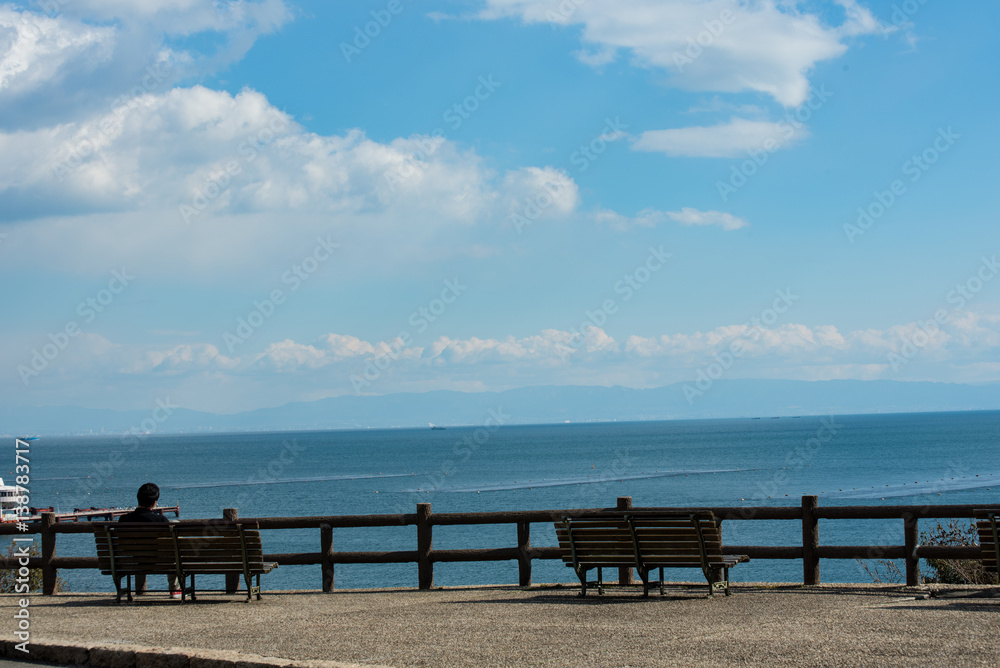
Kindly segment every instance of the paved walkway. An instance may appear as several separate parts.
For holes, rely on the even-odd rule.
[[[891,586],[822,585],[817,587],[740,585],[731,597],[684,593],[644,598],[631,592],[579,598],[577,589],[496,587],[443,589],[430,591],[394,590],[285,593],[265,592],[263,601],[246,604],[240,597],[209,593],[197,602],[182,605],[159,594],[142,597],[135,604],[116,606],[110,594],[73,594],[31,598],[32,642],[77,645],[131,645],[225,650],[301,661],[310,659],[391,666],[870,666],[946,665],[951,666],[1000,666],[1000,597],[925,598],[925,591]],[[0,620],[0,639],[13,639],[12,619]],[[4,609],[13,609],[13,596],[0,596]],[[237,666],[231,659],[218,665]]]

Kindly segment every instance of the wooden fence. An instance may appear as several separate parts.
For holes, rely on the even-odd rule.
[[[257,522],[261,530],[319,529],[319,548],[318,552],[266,554],[264,559],[283,565],[320,565],[322,592],[334,591],[334,565],[340,564],[416,563],[420,589],[433,588],[433,564],[439,562],[518,561],[520,586],[532,583],[532,560],[561,558],[558,546],[531,546],[530,524],[555,522],[566,515],[614,510],[635,510],[679,513],[708,509],[725,521],[784,520],[801,522],[802,545],[784,546],[723,545],[724,554],[747,554],[752,560],[801,559],[803,564],[803,585],[820,584],[820,559],[905,559],[907,586],[919,584],[919,558],[980,559],[979,547],[918,545],[918,519],[972,518],[981,505],[818,506],[818,496],[802,496],[801,507],[709,507],[633,508],[631,497],[619,497],[615,508],[443,513],[433,514],[429,503],[418,503],[414,514],[398,514],[245,518]],[[43,569],[43,594],[54,594],[58,569],[97,569],[97,558],[88,556],[56,556],[56,536],[61,533],[91,533],[89,522],[56,523],[54,513],[44,513],[40,522],[30,523],[27,532],[19,532],[15,524],[0,524],[0,534],[41,534],[41,556],[30,559],[29,567]],[[901,519],[903,545],[820,545],[818,520]],[[333,528],[413,526],[417,528],[416,550],[397,551],[334,551]],[[472,549],[433,549],[433,527],[438,526],[516,524],[516,546]],[[633,582],[632,569],[620,568],[619,581]],[[2,558],[0,568],[18,568],[17,558]],[[226,509],[224,519],[238,519],[237,509]],[[226,582],[235,592],[235,578]]]

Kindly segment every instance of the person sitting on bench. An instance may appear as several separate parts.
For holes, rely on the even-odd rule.
[[[167,523],[171,521],[160,513],[154,512],[160,493],[158,486],[153,483],[145,483],[139,489],[137,493],[138,506],[132,511],[119,517],[119,522],[155,522]],[[174,599],[181,599],[181,585],[176,576],[170,575],[168,579],[170,597]],[[136,588],[138,592],[141,588],[137,576]]]

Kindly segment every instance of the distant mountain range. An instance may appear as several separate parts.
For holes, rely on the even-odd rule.
[[[506,424],[527,424],[805,415],[984,410],[1000,410],[1000,384],[975,385],[922,382],[835,380],[814,382],[779,380],[718,380],[701,395],[686,398],[682,383],[652,389],[588,386],[535,386],[499,392],[468,393],[449,391],[363,396],[349,395],[224,415],[183,408],[156,414],[166,419],[156,423],[153,410],[116,411],[73,407],[0,407],[0,432],[9,435],[42,435],[128,432],[132,428],[159,433],[302,430],[409,427],[474,425],[483,424],[492,416]]]

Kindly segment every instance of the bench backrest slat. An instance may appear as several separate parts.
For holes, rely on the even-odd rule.
[[[94,527],[99,569],[113,575],[148,571],[175,572],[179,570],[196,571],[243,572],[248,575],[250,570],[258,570],[264,565],[262,544],[256,523],[214,522],[185,524],[165,523],[135,524],[129,523],[96,523]]]
[[[642,569],[661,567],[700,567],[707,573],[713,566],[723,562],[721,529],[711,512],[698,511],[685,515],[663,515],[634,513],[609,513],[601,517],[567,517],[556,524],[556,532],[563,561],[577,569],[598,566],[634,565]]]
[[[1000,573],[1000,509],[987,509],[985,510],[975,510],[974,514],[978,520],[977,525],[979,540],[981,548],[983,567],[987,572]]]

